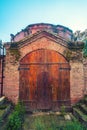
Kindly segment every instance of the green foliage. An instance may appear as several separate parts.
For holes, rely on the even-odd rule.
[[[41,122],[43,121],[39,118],[36,120],[35,121],[36,130],[44,130],[45,129],[44,122]]]
[[[15,110],[9,118],[9,121],[7,125],[7,129],[10,130],[20,130],[22,126],[22,123],[18,112],[16,111]]]
[[[19,48],[10,48],[9,51],[10,49],[10,54],[15,57],[15,60],[18,61],[20,57],[20,53],[18,49]]]
[[[54,123],[53,125],[52,123],[50,128],[46,128],[46,127],[43,122],[38,122],[36,125],[36,130],[47,130],[45,129],[50,130],[87,130],[86,127],[85,127],[78,122],[77,121],[75,122],[65,122],[67,123],[63,125],[65,126],[61,125],[63,126],[59,125],[59,126]]]
[[[86,40],[84,45],[83,52],[83,57],[86,58],[87,58],[87,40]]]
[[[66,114],[65,107],[63,104],[60,109],[61,115],[64,116]]]
[[[25,117],[25,121],[23,125],[24,130],[87,130],[87,128],[85,127],[81,124],[75,119],[72,121],[64,120],[66,119],[62,117],[64,116],[53,114],[55,115],[48,115],[34,116],[26,116],[25,114],[26,119]]]
[[[23,103],[21,103],[19,102],[15,107],[13,112],[10,116],[8,120],[7,126],[7,130],[21,130],[23,121],[24,121],[24,117],[25,109],[24,111]]]
[[[70,50],[75,51],[80,50],[81,51],[84,47],[84,42],[69,42],[68,47]]]
[[[19,43],[15,42],[13,43],[12,43],[9,49],[11,55],[15,57],[15,61],[18,61],[21,55],[20,56],[20,52],[18,48],[18,44]]]
[[[15,106],[14,110],[19,112],[21,115],[21,113],[24,114],[25,113],[25,109],[23,104],[24,103],[19,101],[17,105]]]
[[[72,122],[67,122],[63,129],[60,130],[87,130],[86,127],[85,127],[78,122],[76,121]]]
[[[3,122],[3,120],[0,116],[0,124],[4,123]]]
[[[8,106],[6,105],[1,105],[0,108],[1,110],[6,108]]]

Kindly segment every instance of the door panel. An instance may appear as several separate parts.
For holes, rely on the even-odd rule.
[[[51,104],[52,100],[51,97],[52,99],[52,92],[49,80],[49,74],[46,70],[46,72],[44,71],[40,73],[37,78],[37,102],[38,100],[37,104],[37,108],[44,109],[49,108],[47,109],[51,108]]]
[[[61,101],[62,103],[66,102],[67,103],[70,98],[70,68],[69,64],[65,58],[63,56],[56,52],[51,50],[47,50],[41,49],[42,50],[37,50],[33,52],[26,55],[20,62],[19,71],[20,79],[19,96],[20,100],[27,101],[30,103],[31,109],[39,109],[51,109],[53,106],[54,102],[56,102],[56,106],[58,107]],[[36,105],[33,104],[36,103]]]

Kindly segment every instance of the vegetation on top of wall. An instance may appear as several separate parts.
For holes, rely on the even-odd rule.
[[[20,58],[20,51],[17,49],[12,49],[10,48],[9,50],[11,55],[14,56],[16,61],[18,61]]]
[[[64,55],[68,61],[73,60],[81,61],[82,63],[83,56],[82,55],[82,51],[78,49],[79,50],[74,51],[76,50],[72,51],[74,50],[66,50],[62,53],[64,53]]]
[[[81,52],[84,47],[84,42],[69,42],[68,47],[70,50],[74,51],[81,50]]]
[[[65,58],[66,57],[68,61],[73,60],[77,60],[82,61],[82,56],[83,58],[82,54],[84,46],[84,42],[69,42],[68,46],[69,50],[65,50],[64,53]]]
[[[87,40],[86,40],[84,45],[83,52],[83,57],[86,58],[87,58]]]
[[[12,42],[10,47],[13,48],[18,48],[18,42]]]
[[[18,47],[18,43],[12,43],[9,49],[10,54],[13,56],[14,56],[16,62],[17,61],[19,60],[21,55],[19,50]]]

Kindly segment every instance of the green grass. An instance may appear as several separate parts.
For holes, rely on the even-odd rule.
[[[64,117],[63,116],[53,115],[49,115],[37,116],[33,116],[25,115],[25,121],[23,126],[23,130],[87,130],[86,128],[83,128],[83,126],[77,122],[75,121],[76,122],[70,121],[65,121]]]
[[[57,125],[55,125],[57,121],[58,123],[59,124],[64,122],[64,118],[59,116],[58,118],[58,116],[50,115],[36,116],[30,116],[26,115],[25,118],[24,126],[24,130],[30,130],[28,129],[37,130],[47,130],[45,129],[50,130],[51,130],[53,129],[51,128],[56,126],[57,128]],[[62,120],[62,122],[59,121]]]
[[[81,125],[79,122],[75,121],[74,122],[70,122],[66,123],[64,127],[62,127],[62,130],[87,130],[87,128]],[[60,130],[60,129],[59,128],[59,130]]]

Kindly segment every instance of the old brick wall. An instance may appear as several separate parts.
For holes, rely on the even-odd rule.
[[[73,61],[71,61],[70,64],[71,68],[70,75],[70,88],[71,102],[72,104],[75,103],[81,99],[84,95],[84,78],[83,67],[83,63],[77,60]]]
[[[15,61],[15,57],[11,55],[10,50],[9,52],[9,48],[7,48],[7,52],[5,60],[5,64],[4,73],[5,76],[4,81],[4,95],[14,102],[15,104],[18,100],[19,96],[19,72],[18,70],[19,64],[20,63]],[[21,46],[19,50],[20,50],[21,57],[20,59],[24,57],[27,54],[35,50],[40,49],[47,49],[54,50],[62,54],[63,55],[65,49],[66,51],[67,47],[63,46],[59,45],[61,44],[56,43],[53,41],[45,37],[41,37],[43,38],[37,39],[38,40],[31,42],[33,43],[28,43],[24,44],[22,47]]]
[[[24,32],[23,31],[20,33],[16,34],[15,39],[14,37],[14,42],[18,41],[24,38]]]
[[[12,56],[9,52],[9,50],[7,50],[7,54],[5,60],[4,74],[5,78],[4,79],[4,87],[3,85],[4,89],[4,94],[7,98],[8,96],[8,99],[13,101],[15,104],[17,102],[19,95],[19,75],[18,68],[18,64],[15,60],[14,56]]]
[[[5,66],[4,75],[5,75],[4,82],[4,95],[14,102],[18,102],[17,101],[19,97],[19,72],[18,70],[19,62],[16,62],[16,64],[14,58],[9,52],[7,48],[7,53],[5,62]],[[70,61],[71,70],[70,73],[70,89],[71,103],[73,104],[83,97],[84,93],[84,78],[83,67],[83,63],[81,61],[73,60],[75,61]],[[48,49],[56,51],[63,55],[64,55],[64,51],[69,49],[66,47],[68,46],[61,45],[62,44],[62,40],[61,40],[61,44],[60,44],[60,39],[58,43],[58,39],[57,42],[52,40],[53,39],[48,38],[44,36],[45,37],[39,38],[30,43],[28,39],[25,44],[24,42],[20,47],[19,49],[21,54],[21,58],[20,59],[22,58],[29,53],[35,50],[42,49]]]
[[[33,43],[28,44],[28,43],[24,45],[20,48],[21,56],[21,58],[25,56],[27,54],[35,50],[40,49],[48,49],[56,51],[63,55],[64,55],[64,50],[67,50],[68,48],[64,46],[61,46],[60,44],[53,41],[45,37],[41,37],[43,38],[37,39],[38,40],[31,42]],[[61,42],[62,44],[62,41]]]
[[[70,64],[71,68],[70,75],[70,91],[71,103],[73,104],[80,100],[84,95],[84,75],[83,68],[83,64],[80,60],[79,62],[77,58],[76,60],[72,61],[71,59]],[[41,48],[54,50],[58,52],[63,55],[64,55],[64,50],[67,50],[67,48],[63,46],[61,46],[61,45],[50,40],[44,37],[40,39],[39,39],[36,41],[30,44],[29,43],[26,49],[26,46],[22,46],[24,47],[20,48],[21,53],[22,51],[22,57],[23,57],[28,53],[38,49],[42,49]]]
[[[83,62],[83,66],[84,78],[84,94],[86,94],[87,96],[87,59],[84,59]]]
[[[0,57],[0,96],[1,94],[1,88],[2,76],[2,59]]]

